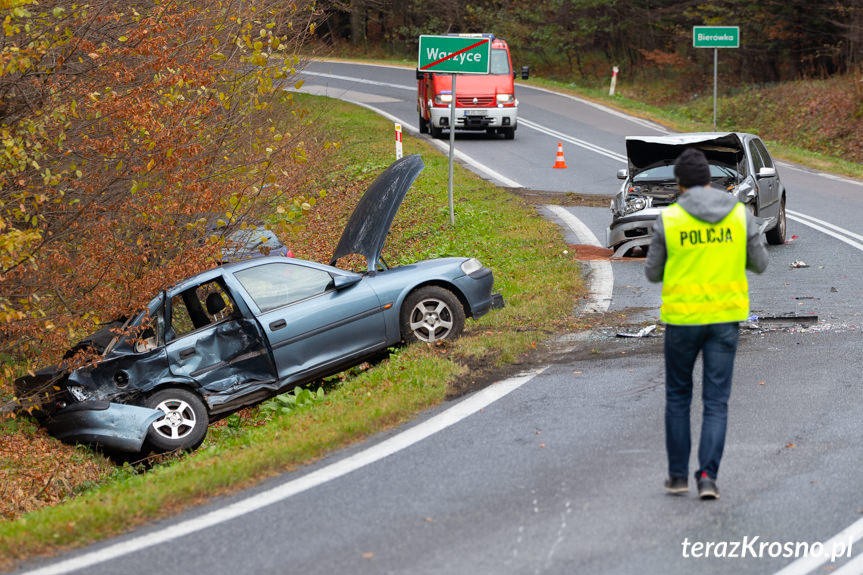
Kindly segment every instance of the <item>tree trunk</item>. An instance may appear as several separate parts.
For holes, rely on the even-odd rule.
[[[361,45],[365,46],[366,42],[366,0],[351,0],[350,20],[351,32],[351,41],[353,45],[357,46]]]

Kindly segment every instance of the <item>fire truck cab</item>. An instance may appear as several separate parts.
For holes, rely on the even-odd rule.
[[[503,134],[506,139],[513,139],[517,125],[518,102],[514,90],[514,80],[517,74],[513,70],[508,45],[504,40],[491,34],[452,34],[459,37],[487,38],[491,39],[489,74],[460,74],[456,80],[455,129],[485,131],[490,135]],[[418,82],[417,101],[420,133],[430,133],[433,138],[440,138],[444,129],[450,129],[450,105],[452,101],[452,76],[448,73],[423,72],[417,69],[416,76]],[[521,68],[521,76],[525,81],[529,76],[529,67]]]

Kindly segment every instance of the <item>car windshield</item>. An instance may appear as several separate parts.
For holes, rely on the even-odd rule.
[[[660,182],[675,182],[673,163],[665,165],[660,165],[651,167],[636,174],[633,178],[633,183]],[[711,180],[732,178],[736,181],[740,178],[737,171],[730,167],[722,165],[711,164],[710,167]]]
[[[490,74],[510,74],[509,60],[508,58],[507,51],[503,49],[491,49]]]

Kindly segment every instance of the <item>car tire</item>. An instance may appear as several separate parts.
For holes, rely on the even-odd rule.
[[[423,117],[420,113],[419,118],[419,130],[420,134],[424,134],[429,133],[429,122],[423,118]]]
[[[463,331],[465,320],[464,308],[459,300],[450,290],[437,286],[427,286],[416,290],[408,295],[403,304],[400,315],[400,324],[402,339],[408,343],[419,341],[430,343],[438,341],[455,339]]]
[[[159,452],[178,451],[191,451],[200,446],[207,434],[208,422],[208,413],[206,407],[200,397],[195,393],[189,390],[180,388],[170,388],[157,391],[148,397],[145,403],[147,407],[163,411],[165,415],[150,426],[147,435],[147,442],[152,450]]]
[[[777,217],[777,224],[765,234],[767,242],[772,245],[779,245],[784,244],[786,236],[786,221],[785,198],[783,195],[780,205],[779,213]]]
[[[513,140],[515,136],[515,129],[516,128],[513,127],[509,128],[504,128],[503,131],[505,139],[509,140]]]
[[[431,137],[437,139],[441,138],[443,130],[439,127],[436,127],[430,120],[429,125],[429,129]]]

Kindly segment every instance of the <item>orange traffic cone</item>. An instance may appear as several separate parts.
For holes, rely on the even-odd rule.
[[[564,158],[562,143],[560,141],[558,144],[558,148],[557,152],[556,161],[553,167],[558,169],[567,168]]]

